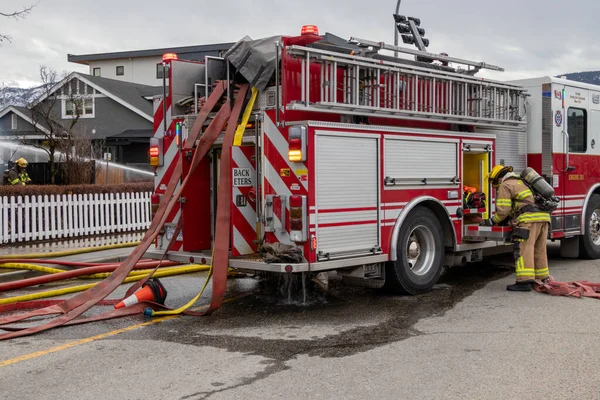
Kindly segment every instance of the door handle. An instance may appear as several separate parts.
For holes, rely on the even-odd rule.
[[[562,134],[565,136],[566,140],[563,139],[564,150],[565,158],[565,169],[561,172],[567,172],[569,169],[569,152],[570,138],[568,133],[566,130],[562,130]]]

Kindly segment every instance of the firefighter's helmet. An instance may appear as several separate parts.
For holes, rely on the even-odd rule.
[[[20,159],[16,160],[16,164],[20,167],[25,168],[28,166],[28,162],[23,158],[18,158]]]
[[[500,164],[493,167],[487,178],[492,184],[493,187],[498,187],[500,183],[499,182],[499,178],[505,175],[505,173],[512,172],[514,167],[510,166],[505,166]]]

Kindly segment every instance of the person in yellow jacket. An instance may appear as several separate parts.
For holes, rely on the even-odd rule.
[[[489,174],[488,178],[493,187],[497,189],[496,208],[496,213],[492,218],[482,221],[480,225],[487,226],[497,225],[509,219],[513,229],[512,235],[516,273],[516,284],[506,286],[508,291],[532,291],[534,280],[538,279],[544,281],[549,277],[549,272],[547,256],[547,240],[549,225],[551,221],[550,213],[542,211],[536,207],[535,199],[530,189],[518,175],[514,174],[511,166],[496,165]]]
[[[19,158],[21,159],[16,160],[14,167],[10,170],[9,169],[8,178],[9,184],[14,185],[26,185],[31,184],[32,181],[29,176],[26,170],[28,166],[28,162],[23,158]]]

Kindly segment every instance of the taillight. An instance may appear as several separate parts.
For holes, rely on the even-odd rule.
[[[160,199],[160,195],[158,194],[152,194],[151,197],[151,201],[152,217],[153,219],[159,207]]]
[[[289,161],[294,162],[302,162],[306,161],[306,135],[306,126],[293,126],[289,128],[288,135],[288,146],[289,144],[288,157]]]
[[[149,161],[150,165],[156,167],[163,166],[162,143],[162,138],[150,138],[150,145],[148,155],[149,153]]]
[[[308,230],[307,227],[307,197],[300,195],[293,195],[289,197],[290,215],[290,239],[295,242],[305,242],[308,240],[307,235]]]

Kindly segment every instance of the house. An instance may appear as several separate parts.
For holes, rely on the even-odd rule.
[[[179,58],[194,61],[204,61],[205,56],[214,57],[222,57],[225,53],[234,43],[213,44],[178,47],[116,52],[79,55],[68,54],[67,61],[89,66],[89,75],[152,86],[161,86],[163,77],[162,60],[163,53],[176,53]]]
[[[0,111],[0,139],[4,144],[2,148],[15,148],[16,144],[25,140],[29,143],[41,144],[46,133],[68,130],[74,118],[78,118],[72,130],[75,136],[87,139],[92,143],[101,144],[103,153],[111,153],[113,162],[149,170],[147,155],[149,140],[153,133],[153,96],[162,93],[162,86],[148,86],[78,73],[71,73],[64,79],[50,87],[28,107],[9,106]],[[39,154],[22,155],[34,162],[47,162],[47,157],[41,149]],[[5,164],[7,159],[15,160],[15,155],[6,150],[1,153]],[[90,156],[100,158],[99,154],[93,155],[90,148]],[[47,112],[50,117],[41,117]]]

